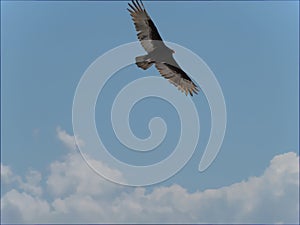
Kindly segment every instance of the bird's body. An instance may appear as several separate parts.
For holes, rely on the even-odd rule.
[[[141,44],[148,54],[143,56],[136,57],[136,62],[137,66],[145,70],[152,66],[154,64],[157,69],[163,77],[167,79],[179,89],[187,94],[193,95],[193,93],[198,93],[198,88],[184,71],[182,70],[173,57],[174,51],[165,45],[158,31],[150,17],[146,11],[142,2],[132,0],[133,5],[129,4],[130,9],[128,9],[135,25],[136,31],[138,32],[137,36],[141,43]]]

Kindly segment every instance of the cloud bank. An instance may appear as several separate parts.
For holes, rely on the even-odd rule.
[[[235,184],[217,189],[212,189],[190,193],[185,189],[178,185],[154,188],[152,192],[146,192],[146,188],[130,188],[114,184],[100,177],[88,167],[80,154],[75,151],[71,151],[62,160],[51,163],[49,173],[43,176],[38,171],[30,170],[24,179],[14,173],[9,166],[1,165],[1,181],[2,185],[11,187],[1,198],[2,223],[119,223],[156,223],[245,223],[299,223],[299,157],[296,153],[291,152],[275,156],[261,176],[253,177]],[[59,128],[57,132],[58,137],[69,149],[75,149],[74,137]],[[110,170],[116,176],[122,176],[121,172]]]

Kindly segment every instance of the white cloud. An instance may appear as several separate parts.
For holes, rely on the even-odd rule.
[[[43,190],[40,184],[42,177],[40,172],[33,170],[29,170],[26,175],[25,179],[26,181],[24,182],[20,179],[19,183],[19,187],[25,191],[32,194],[34,196],[38,196],[42,195]]]
[[[1,164],[1,183],[8,185],[16,185],[22,190],[26,191],[35,196],[36,195],[41,195],[42,193],[42,189],[39,183],[40,183],[41,179],[41,174],[37,171],[33,170],[29,170],[26,175],[25,177],[25,181],[19,176],[13,173],[13,172],[9,166],[4,166],[6,165]]]
[[[1,209],[4,222],[49,223],[106,223],[110,222],[133,223],[143,222],[152,223],[158,222],[181,223],[297,223],[299,219],[298,213],[299,209],[299,157],[293,152],[275,156],[271,161],[269,166],[261,176],[248,179],[230,186],[191,193],[179,185],[173,185],[169,187],[157,187],[147,193],[145,188],[129,188],[111,183],[100,177],[88,167],[80,155],[75,151],[70,153],[62,160],[51,163],[49,174],[45,179],[46,187],[42,190],[48,195],[47,199],[41,194],[37,195],[31,190],[21,186],[25,184],[40,186],[41,175],[37,172],[29,172],[25,182],[17,183],[20,187],[10,190],[1,197]],[[1,177],[17,177],[7,166],[1,166]],[[117,176],[121,176],[121,172],[110,170]],[[15,220],[10,222],[11,215]],[[65,136],[71,136],[65,132]]]
[[[77,143],[79,146],[83,146],[84,144],[83,140],[77,137],[75,140],[75,137],[69,134],[64,130],[63,130],[59,127],[58,126],[56,130],[58,139],[69,149],[72,150],[76,150],[77,148]]]
[[[17,180],[15,179],[18,179],[13,173],[10,167],[8,166],[4,166],[6,165],[1,164],[1,182],[5,183],[3,184],[8,184],[13,182]]]
[[[105,180],[93,171],[86,163],[80,154],[74,153],[69,153],[63,162],[57,161],[53,162],[50,166],[50,174],[47,180],[47,185],[48,189],[53,195],[57,197],[74,194],[83,195],[99,196],[108,194],[116,189],[119,189],[119,186]],[[121,174],[116,171],[110,170],[117,175],[121,176]]]
[[[2,223],[20,223],[28,221],[35,221],[33,220],[39,221],[46,220],[49,215],[50,210],[48,202],[39,198],[40,197],[35,197],[25,192],[20,192],[14,189],[6,193],[1,199],[1,211],[2,215],[1,220]]]
[[[107,195],[109,191],[114,190],[114,188],[119,187],[103,179],[90,168],[84,160],[81,155],[73,152],[70,152],[65,158],[64,162],[56,161],[50,164],[50,175],[47,180],[47,186],[49,191],[55,196],[61,196],[67,194],[79,194],[99,195],[103,193]],[[72,149],[76,149],[75,141],[75,137],[69,134],[65,131],[58,127],[57,130],[57,136],[68,148]],[[102,168],[113,177],[120,178],[122,181],[122,174],[118,171],[105,166],[102,162],[90,159],[88,155],[84,155],[84,157],[89,159],[93,165],[97,165],[97,168]],[[83,141],[77,138],[77,142],[81,145],[85,144]]]

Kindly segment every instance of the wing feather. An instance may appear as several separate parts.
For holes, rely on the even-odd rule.
[[[155,54],[152,54],[153,59],[156,67],[159,72],[163,77],[167,79],[181,91],[185,93],[186,95],[190,94],[191,96],[198,93],[199,91],[198,87],[180,67],[177,63],[172,56],[170,51],[164,43],[155,25],[150,17],[146,11],[142,1],[136,0],[132,0],[132,4],[128,3],[129,7],[128,10],[131,16],[134,23],[138,38],[141,43],[143,47],[148,53],[152,53],[156,48]]]
[[[130,8],[126,9],[129,11],[135,26],[135,28],[137,32],[138,39],[140,40],[141,44],[143,47],[148,53],[151,52],[157,47],[153,41],[161,41],[162,43],[162,39],[155,25],[150,17],[146,11],[142,2],[137,0],[132,0],[132,4],[128,3],[128,4]]]
[[[167,63],[161,62],[157,62],[155,65],[157,69],[163,77],[169,80],[169,82],[176,86],[179,90],[183,92],[187,95],[189,94],[193,97],[193,94],[198,94],[199,90],[197,86],[188,76],[180,67],[174,66]]]

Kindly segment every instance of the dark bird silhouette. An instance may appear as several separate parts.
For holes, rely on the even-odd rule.
[[[138,38],[142,46],[147,53],[147,55],[141,56],[136,57],[136,65],[142,69],[146,70],[154,64],[157,69],[162,76],[167,79],[179,89],[187,95],[190,94],[192,97],[194,93],[197,94],[199,90],[197,86],[190,78],[180,67],[172,56],[175,52],[171,49],[166,46],[161,37],[155,25],[146,10],[142,2],[132,0],[132,4],[128,3],[130,8],[127,9],[130,13],[136,29]]]

